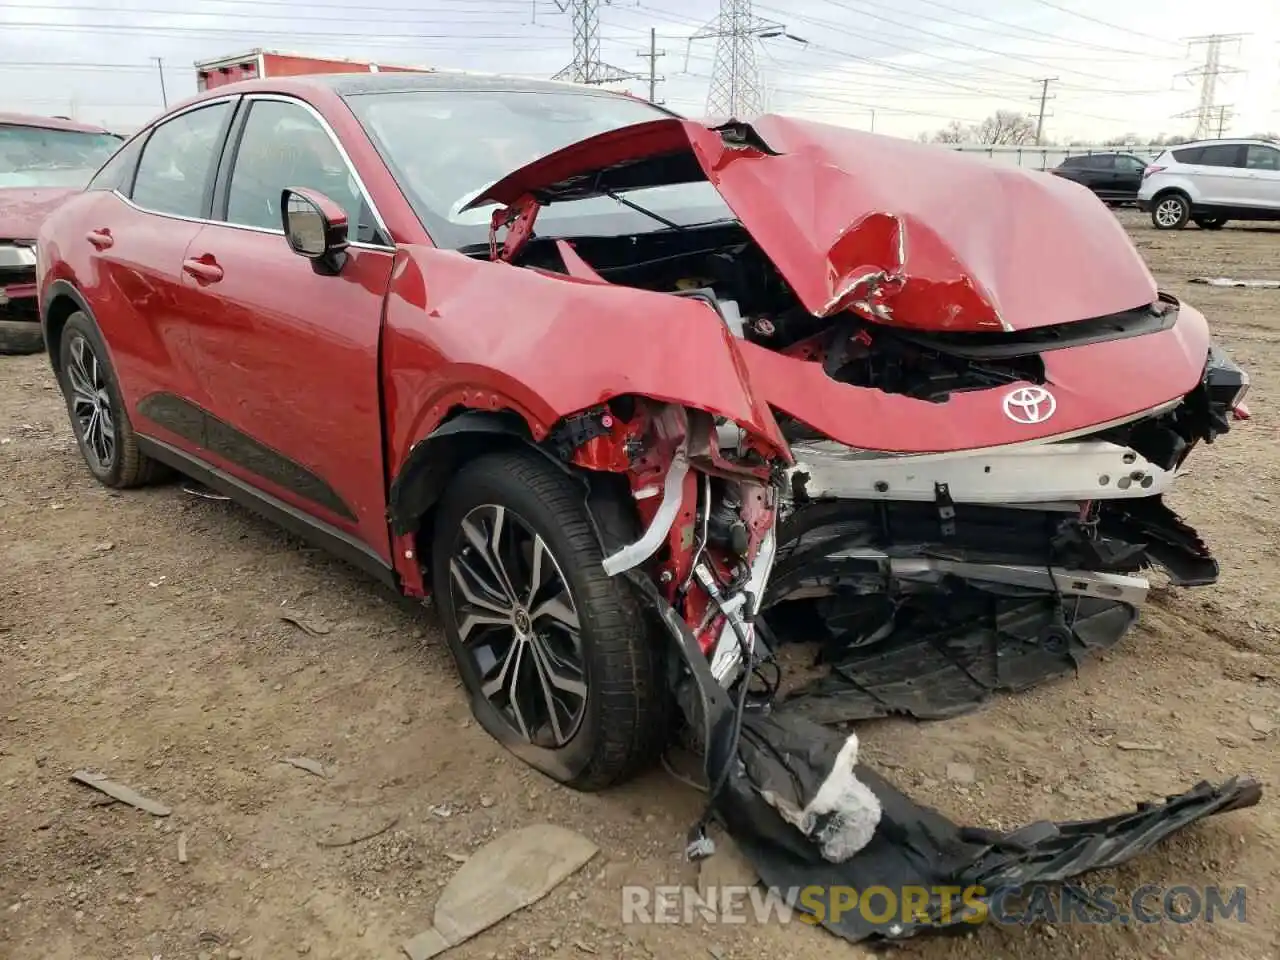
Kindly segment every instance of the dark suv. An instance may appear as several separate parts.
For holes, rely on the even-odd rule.
[[[1135,203],[1147,161],[1133,155],[1122,153],[1096,153],[1068,157],[1060,165],[1049,172],[1086,186],[1105,202],[1112,205]]]

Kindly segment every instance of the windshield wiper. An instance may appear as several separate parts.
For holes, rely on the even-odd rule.
[[[621,196],[608,188],[599,187],[600,192],[622,205],[634,210],[674,230],[681,231],[685,230],[683,226]]]

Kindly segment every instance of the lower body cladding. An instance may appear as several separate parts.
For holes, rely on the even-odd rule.
[[[718,818],[769,886],[781,890],[869,888],[984,891],[988,899],[1013,887],[1066,880],[1131,859],[1188,824],[1214,814],[1258,803],[1261,787],[1251,779],[1199,784],[1184,794],[1103,820],[1034,824],[1006,833],[959,826],[909,798],[857,760],[858,737],[836,726],[895,714],[937,720],[973,709],[997,691],[1019,691],[1076,669],[1084,658],[1115,645],[1133,624],[1147,596],[1146,569],[1160,565],[1177,585],[1212,583],[1219,571],[1203,542],[1163,502],[1183,459],[1149,457],[1115,435],[948,456],[891,456],[847,449],[823,440],[792,443],[796,464],[783,478],[742,484],[702,472],[679,454],[668,471],[645,535],[606,559],[606,571],[629,577],[659,616],[678,655],[670,681],[711,786],[707,817],[690,833],[692,859],[715,851],[703,828]],[[815,911],[821,923],[848,940],[895,939],[972,920],[956,893],[955,903],[934,896],[912,919],[873,923],[863,911]],[[789,685],[780,665],[804,647],[818,678]],[[675,548],[657,569],[641,566],[664,545]],[[743,511],[757,489],[760,509]]]

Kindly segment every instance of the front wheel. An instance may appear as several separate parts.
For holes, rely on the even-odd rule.
[[[433,586],[446,637],[480,724],[513,753],[554,779],[581,790],[600,790],[630,777],[653,757],[665,730],[659,650],[625,581],[603,572],[601,547],[589,517],[582,487],[535,452],[489,454],[470,463],[455,476],[436,513],[432,551]]]
[[[1190,217],[1190,201],[1184,196],[1180,194],[1168,194],[1157,199],[1152,209],[1152,223],[1158,229],[1162,230],[1183,229]]]

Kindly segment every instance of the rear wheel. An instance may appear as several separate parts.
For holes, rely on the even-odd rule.
[[[1152,222],[1155,227],[1162,230],[1181,229],[1185,226],[1190,217],[1190,201],[1184,195],[1174,193],[1161,196],[1157,198],[1152,208]]]
[[[1200,228],[1212,230],[1220,229],[1228,222],[1226,218],[1202,217],[1197,217],[1193,220]]]
[[[433,586],[448,642],[481,725],[516,755],[558,781],[582,790],[600,790],[631,776],[652,758],[665,728],[658,650],[625,581],[604,574],[600,547],[580,487],[536,453],[493,453],[471,463],[453,479],[436,515],[432,548]]]
[[[65,398],[73,430],[83,458],[93,476],[107,487],[121,488],[140,486],[160,478],[165,472],[162,466],[141,453],[119,389],[118,381],[104,342],[95,324],[83,312],[74,312],[68,319],[63,329],[59,349],[59,383]]]
[[[41,327],[36,321],[0,321],[0,354],[21,355],[37,353],[41,351],[44,345]]]

